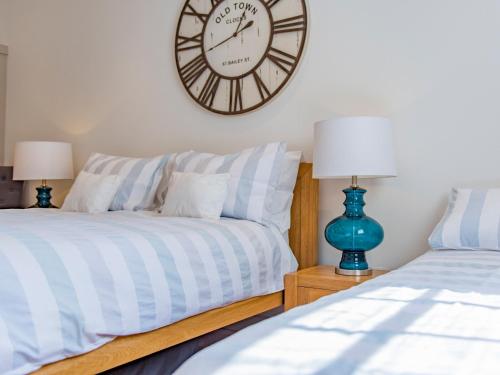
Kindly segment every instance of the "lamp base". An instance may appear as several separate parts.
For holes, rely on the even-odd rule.
[[[360,270],[354,270],[344,269],[337,267],[335,267],[335,273],[340,275],[347,276],[371,276],[373,272],[372,269]]]
[[[51,203],[47,206],[42,206],[44,207],[40,206],[38,203],[28,207],[29,209],[36,208],[54,208],[58,209],[59,207],[52,204]]]
[[[383,227],[373,219],[365,215],[363,208],[365,204],[363,196],[367,191],[358,187],[353,187],[344,190],[346,197],[344,204],[346,206],[346,210],[342,216],[335,219],[330,222],[325,229],[325,236],[328,243],[337,249],[343,251],[340,264],[336,269],[336,273],[341,275],[358,276],[372,275],[364,253],[376,247],[382,242],[384,236]]]
[[[36,189],[38,193],[36,197],[37,199],[37,203],[29,208],[59,208],[51,204],[51,194],[52,188],[48,186],[44,185],[37,187]]]

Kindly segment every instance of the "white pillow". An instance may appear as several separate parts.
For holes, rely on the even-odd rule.
[[[291,221],[291,208],[293,201],[293,193],[296,183],[302,155],[301,151],[297,151],[293,152],[287,152],[283,162],[277,188],[273,196],[270,210],[272,215],[271,218],[272,223],[283,233],[290,229]]]
[[[122,177],[115,175],[98,175],[81,171],[74,183],[61,209],[65,211],[95,213],[105,212],[109,210],[111,204],[122,182]]]
[[[191,173],[173,172],[170,179],[164,205],[160,213],[165,216],[191,217],[196,218],[219,219],[228,193],[228,183],[230,178],[230,174],[205,174]]]
[[[286,150],[286,143],[273,143],[244,150],[238,153],[227,155],[218,155],[194,152],[193,151],[180,154],[176,157],[175,171],[182,172],[209,173],[228,173],[231,177],[229,183],[227,197],[223,207],[222,216],[253,221],[266,225],[272,224],[271,205],[275,190],[276,190]]]

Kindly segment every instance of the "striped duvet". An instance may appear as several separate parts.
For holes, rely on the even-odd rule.
[[[16,374],[30,372],[45,364],[89,351],[100,346],[118,336],[148,331],[213,308],[253,296],[267,294],[283,289],[283,275],[296,269],[297,263],[281,234],[275,230],[244,220],[224,219],[217,221],[159,217],[153,214],[136,212],[112,212],[96,215],[65,213],[53,210],[5,210],[0,212],[0,373]]]
[[[451,250],[447,251],[432,251],[398,270],[346,291],[325,297],[314,303],[300,307],[251,327],[198,353],[182,366],[175,375],[277,375],[281,374],[362,375],[465,375],[500,374],[500,252]]]

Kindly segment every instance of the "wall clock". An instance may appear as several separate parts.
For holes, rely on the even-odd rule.
[[[295,72],[303,52],[307,35],[308,19],[306,0],[187,0],[184,5],[177,26],[175,49],[177,69],[182,82],[189,95],[199,104],[206,109],[219,114],[230,115],[245,113],[258,108],[267,103],[283,89]]]

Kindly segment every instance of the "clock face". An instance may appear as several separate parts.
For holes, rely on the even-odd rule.
[[[251,111],[265,104],[281,91],[295,71],[303,51],[307,34],[307,12],[305,0],[187,0],[184,6],[178,23],[175,48],[177,68],[184,86],[192,98],[202,106],[210,111],[222,114],[239,114]]]

